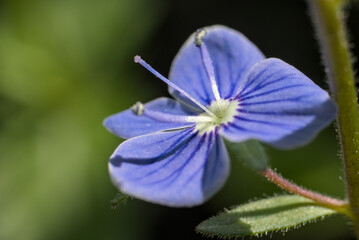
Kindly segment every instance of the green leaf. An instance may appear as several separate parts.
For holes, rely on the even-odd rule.
[[[268,158],[263,147],[258,141],[254,140],[248,140],[248,141],[236,143],[232,142],[226,141],[226,144],[229,149],[232,158],[242,161],[246,165],[254,169],[254,170],[258,170],[261,171],[266,169],[268,165]]]
[[[271,231],[277,231],[279,230],[286,231],[290,228],[298,227],[303,225],[308,222],[312,222],[317,219],[336,213],[334,210],[328,209],[317,205],[312,201],[300,196],[292,195],[283,195],[255,201],[247,203],[226,211],[201,223],[197,226],[196,231],[208,236],[231,237],[240,237],[250,235],[260,236],[262,234],[266,234]]]

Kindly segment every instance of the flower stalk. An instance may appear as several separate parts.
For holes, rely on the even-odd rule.
[[[329,208],[346,215],[350,216],[351,212],[348,209],[348,203],[342,200],[323,195],[319,193],[308,190],[297,185],[284,178],[277,173],[273,170],[269,168],[265,170],[260,172],[263,176],[267,178],[267,179],[283,189],[289,192],[294,194],[299,195],[312,200],[319,205]]]
[[[345,172],[347,197],[349,201],[353,224],[357,236],[359,239],[359,143],[359,117],[354,77],[349,50],[349,45],[346,36],[343,15],[343,9],[347,1],[341,0],[308,0],[310,10],[319,40],[324,62],[326,67],[331,91],[336,102],[339,108],[338,117],[338,127]]]

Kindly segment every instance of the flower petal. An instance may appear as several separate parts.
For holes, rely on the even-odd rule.
[[[184,117],[196,115],[196,114],[177,102],[171,99],[162,97],[154,100],[144,105],[145,112],[141,115],[137,115],[130,109],[113,115],[105,119],[104,125],[109,131],[122,138],[129,138],[159,131],[181,128],[193,125],[193,122],[186,121]]]
[[[238,114],[232,123],[222,128],[221,133],[227,138],[232,141],[242,141],[250,138],[260,140],[279,148],[288,149],[303,145],[310,141],[319,131],[330,123],[335,118],[336,112],[336,105],[330,98],[327,92],[316,85],[308,78],[303,74],[292,66],[278,59],[272,58],[260,62],[253,67],[247,78],[241,85],[236,99],[239,103]]]
[[[265,57],[256,46],[240,33],[225,26],[216,25],[211,27],[205,28],[207,33],[203,40],[206,45],[213,64],[214,70],[219,92],[222,98],[226,99],[234,96],[237,89],[237,83],[242,81],[249,70],[253,65]],[[210,81],[206,73],[204,65],[202,61],[200,50],[194,43],[194,34],[192,34],[180,50],[172,64],[169,79],[199,101],[205,106],[209,105],[212,100],[215,100],[211,87]],[[174,97],[196,108],[196,106],[180,93],[170,87],[169,90]]]
[[[184,130],[151,134],[130,139],[126,141],[119,146],[111,157],[109,164],[109,169],[111,177],[115,185],[123,192],[135,197],[155,203],[176,207],[188,207],[201,204],[214,194],[224,183],[229,173],[229,159],[227,151],[221,138],[217,134],[209,133],[201,136],[192,132],[193,128]]]

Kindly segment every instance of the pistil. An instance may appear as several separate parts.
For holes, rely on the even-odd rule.
[[[135,56],[134,59],[135,63],[139,63],[140,64],[156,76],[173,88],[181,93],[201,108],[211,116],[216,119],[217,119],[217,116],[203,105],[197,100],[195,99],[191,96],[185,91],[178,86],[173,83],[159,73],[143,60],[142,60],[140,56]]]

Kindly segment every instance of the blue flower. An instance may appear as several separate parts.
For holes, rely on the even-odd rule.
[[[316,85],[302,73],[292,66],[276,58],[266,59],[256,46],[240,33],[224,26],[213,26],[199,30],[187,40],[172,63],[169,80],[162,76],[137,55],[134,62],[139,63],[169,85],[169,92],[176,100],[165,98],[158,98],[146,104],[137,103],[130,109],[108,117],[104,124],[110,132],[126,139],[115,151],[109,160],[109,171],[114,184],[123,192],[135,197],[155,203],[176,207],[189,207],[203,203],[218,191],[224,184],[229,174],[230,166],[228,153],[224,144],[223,137],[230,141],[239,142],[251,139],[259,140],[279,149],[289,149],[306,144],[324,127],[332,121],[336,114],[336,106],[325,91]]]

